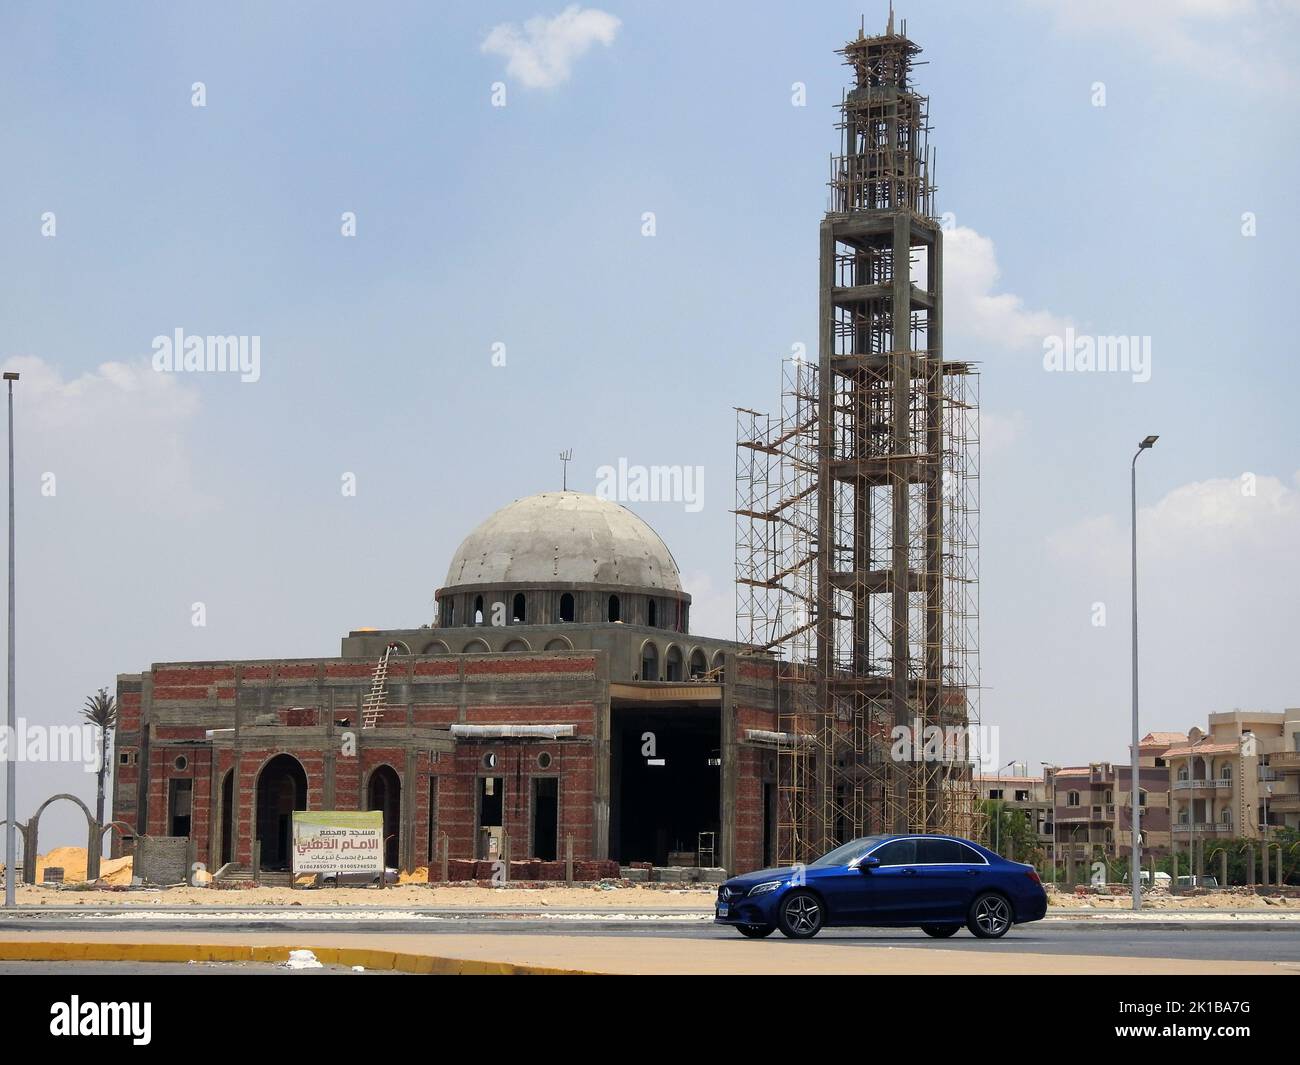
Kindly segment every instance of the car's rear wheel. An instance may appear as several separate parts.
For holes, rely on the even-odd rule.
[[[958,931],[960,926],[956,925],[924,925],[920,927],[924,933],[933,938],[944,939],[951,937]]]
[[[778,926],[783,934],[790,938],[810,938],[816,935],[823,925],[825,917],[824,907],[820,899],[810,892],[801,890],[789,893],[781,903],[778,913]]]
[[[772,934],[776,929],[774,925],[764,925],[742,924],[736,926],[742,935],[748,938],[764,938]]]
[[[994,892],[986,892],[975,899],[970,909],[967,924],[969,929],[975,937],[992,939],[1004,936],[1010,928],[1013,922],[1011,906],[1006,897]]]

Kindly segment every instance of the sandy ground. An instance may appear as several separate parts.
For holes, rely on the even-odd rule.
[[[402,877],[402,883],[393,887],[304,890],[279,887],[220,889],[177,887],[163,889],[97,890],[86,887],[86,849],[70,846],[55,849],[38,858],[38,880],[49,865],[63,867],[67,886],[60,888],[19,885],[18,903],[30,906],[138,906],[181,905],[229,907],[301,907],[327,909],[351,906],[448,909],[561,909],[706,912],[712,908],[717,885],[686,886],[675,884],[567,887],[485,887],[472,884],[429,885],[424,867]],[[1260,910],[1300,912],[1300,899],[1264,896],[1239,888],[1202,895],[1171,895],[1161,890],[1144,893],[1144,910]],[[1128,910],[1131,898],[1117,887],[1113,896],[1067,892],[1048,887],[1050,910]],[[101,883],[128,887],[132,874],[130,857],[116,860],[103,859]]]
[[[705,913],[713,908],[715,886],[635,885],[618,887],[554,886],[539,888],[521,886],[489,887],[471,884],[431,885],[426,883],[401,885],[384,888],[294,889],[283,887],[220,889],[185,887],[108,891],[76,887],[54,888],[20,885],[17,900],[20,906],[79,906],[152,907],[162,905],[233,908],[299,906],[316,910],[355,906],[412,909],[510,909],[614,911],[673,911]],[[1281,899],[1255,895],[1243,890],[1195,896],[1145,895],[1144,911],[1179,910],[1253,910],[1300,913],[1300,898]],[[1049,892],[1050,911],[1128,911],[1130,897],[1118,895],[1110,897]]]
[[[1163,891],[1148,891],[1143,893],[1143,910],[1161,910],[1229,909],[1242,910],[1262,909],[1300,912],[1300,898],[1287,898],[1255,894],[1244,887],[1230,890],[1213,892],[1202,895],[1172,895]],[[1069,893],[1048,889],[1049,909],[1094,909],[1099,910],[1130,909],[1131,895],[1118,893],[1109,896]]]
[[[587,887],[497,888],[468,885],[434,885],[423,884],[373,888],[346,888],[309,890],[274,887],[219,890],[189,887],[120,891],[48,888],[20,885],[16,896],[19,906],[133,906],[182,905],[228,907],[298,906],[327,909],[351,906],[454,909],[528,909],[645,910],[674,910],[703,912],[712,909],[717,887],[685,888],[675,885],[652,887],[642,885],[610,889]]]
[[[270,945],[298,948],[348,947],[537,966],[583,972],[635,974],[969,974],[1201,974],[1218,976],[1297,973],[1300,966],[1294,963],[1047,954],[807,943],[792,945],[783,941],[749,941],[738,937],[704,941],[653,937],[624,938],[575,935],[503,935],[483,936],[448,934],[429,936],[374,933],[313,933],[298,939],[280,934],[130,933],[131,943],[162,943]],[[80,932],[42,934],[42,942],[102,942],[122,946],[122,934]],[[11,941],[22,942],[0,932],[0,942]]]

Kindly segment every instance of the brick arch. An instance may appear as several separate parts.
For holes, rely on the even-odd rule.
[[[405,850],[403,805],[406,800],[406,782],[400,769],[389,761],[382,761],[370,767],[364,775],[361,798],[364,809],[369,810],[375,809],[372,791],[376,777],[382,774],[396,784],[396,793],[392,797],[391,811],[383,805],[378,807],[384,814],[383,840],[385,869],[389,867],[400,867]]]
[[[257,768],[253,776],[252,814],[250,846],[255,845],[262,835],[263,793],[264,777],[268,768],[279,759],[287,759],[295,765],[303,780],[303,810],[308,810],[311,791],[311,779],[306,767],[296,755],[288,751],[280,750],[267,757]],[[279,863],[280,855],[267,855],[264,850],[261,857],[263,868],[274,867],[271,863]],[[276,842],[282,842],[278,826],[275,838]],[[285,850],[287,855],[290,845],[285,841]]]
[[[60,793],[49,797],[39,806],[29,821],[24,838],[24,883],[35,884],[36,868],[39,846],[39,821],[45,810],[53,803],[60,800],[69,800],[79,807],[87,820],[88,831],[87,854],[87,881],[98,880],[100,867],[100,842],[102,829],[95,820],[94,816],[84,802],[76,796],[68,793]]]
[[[676,679],[679,681],[687,679],[688,674],[687,669],[686,653],[683,647],[675,641],[669,643],[664,650],[662,667],[664,680],[669,680],[670,666],[670,660],[675,652],[679,675]]]
[[[652,679],[657,681],[664,659],[663,655],[657,642],[651,639],[645,639],[640,646],[636,663],[636,671],[642,681]],[[653,679],[644,676],[644,666],[648,649],[653,653],[653,659],[656,675]]]

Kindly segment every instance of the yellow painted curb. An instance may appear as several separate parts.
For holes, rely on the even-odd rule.
[[[360,966],[372,970],[393,970],[407,973],[441,975],[598,975],[587,971],[406,953],[375,949],[340,947],[249,946],[234,944],[101,943],[0,941],[0,961],[121,961],[186,963],[190,961],[281,963],[287,961],[291,950],[310,949],[322,964]]]

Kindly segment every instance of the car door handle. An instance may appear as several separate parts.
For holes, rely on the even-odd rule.
[[[916,875],[917,870],[913,868],[904,868],[903,873],[907,875]]]
[[[967,874],[971,876],[976,876],[979,870],[972,868],[967,870]]]

